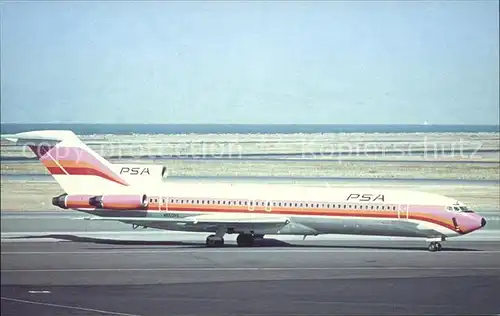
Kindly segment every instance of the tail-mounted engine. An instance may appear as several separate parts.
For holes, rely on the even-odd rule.
[[[93,197],[92,195],[74,195],[62,194],[52,198],[52,204],[61,208],[68,209],[68,208],[73,209],[93,209],[94,207],[89,204],[89,199]]]
[[[142,209],[147,208],[148,204],[148,199],[146,195],[104,195],[100,196],[96,196],[89,199],[89,204],[97,208],[104,209],[131,210]]]
[[[148,197],[145,195],[102,195],[98,196],[88,195],[71,195],[63,194],[52,199],[52,204],[61,208],[68,209],[99,209],[122,210],[137,210],[146,209],[148,205]]]

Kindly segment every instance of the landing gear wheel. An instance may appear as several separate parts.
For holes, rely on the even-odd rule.
[[[215,247],[224,245],[224,240],[222,237],[218,237],[215,235],[209,235],[206,239],[206,246],[209,247]]]
[[[429,251],[434,252],[443,250],[442,249],[442,247],[440,243],[438,242],[431,242],[428,247]]]
[[[428,250],[431,252],[433,252],[437,251],[437,248],[434,243],[430,243],[428,246]]]
[[[238,246],[243,247],[249,247],[253,246],[254,242],[254,236],[249,234],[239,234],[237,238],[237,242]]]

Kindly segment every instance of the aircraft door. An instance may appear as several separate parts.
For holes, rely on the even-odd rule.
[[[406,219],[406,221],[409,217],[409,213],[408,215],[409,209],[409,205],[407,204],[400,204],[398,207],[398,219]]]

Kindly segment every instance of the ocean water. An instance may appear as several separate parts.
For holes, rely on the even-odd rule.
[[[314,124],[300,124],[296,125],[292,124],[51,124],[47,123],[43,124],[37,123],[28,124],[8,123],[1,123],[1,134],[10,134],[33,130],[43,130],[47,129],[56,130],[71,130],[79,135],[108,134],[124,135],[131,134],[246,134],[250,133],[269,134],[280,133],[284,134],[303,133],[434,133],[439,132],[443,133],[450,132],[500,132],[500,126],[496,125],[391,125],[366,124],[364,125],[356,124],[341,125],[335,124],[328,125]]]

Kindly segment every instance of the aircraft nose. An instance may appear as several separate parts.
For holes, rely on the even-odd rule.
[[[483,218],[482,217],[481,223],[481,227],[484,227],[486,224],[487,223],[485,219]]]

